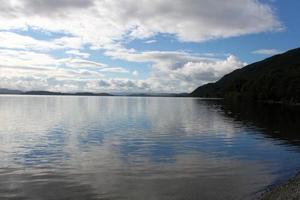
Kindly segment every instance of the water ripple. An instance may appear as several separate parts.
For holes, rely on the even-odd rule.
[[[76,97],[52,97],[0,96],[0,199],[20,199],[57,200],[72,199],[84,200],[95,199],[197,199],[201,198],[218,199],[251,199],[268,186],[293,175],[300,166],[299,145],[299,113],[263,107],[233,107],[218,101],[206,101],[197,99],[177,98]],[[254,115],[259,109],[260,115]]]

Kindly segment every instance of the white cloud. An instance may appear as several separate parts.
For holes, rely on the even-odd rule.
[[[261,49],[251,52],[254,54],[269,55],[269,56],[282,53],[282,51],[275,49]]]
[[[0,49],[0,66],[22,67],[51,67],[49,66],[55,67],[57,64],[55,59],[51,56],[47,54],[42,53],[38,53],[30,51],[22,51],[12,50]]]
[[[192,41],[197,42],[212,39],[229,37],[253,33],[268,31],[280,30],[282,26],[275,15],[271,7],[256,0],[228,0],[224,1],[214,0],[188,0],[184,1],[180,0],[174,0],[154,1],[142,0],[137,3],[133,0],[126,0],[122,1],[116,0],[105,1],[95,0],[90,0],[86,1],[80,0],[73,1],[69,0],[61,0],[57,1],[49,0],[40,1],[36,0],[8,0],[2,3],[1,23],[0,29],[5,30],[20,28],[26,29],[28,26],[47,31],[62,32],[69,33],[76,37],[80,37],[85,43],[90,43],[95,46],[102,48],[116,40],[121,40],[125,37],[129,36],[135,38],[148,38],[158,33],[167,33],[173,35],[183,41]]]
[[[100,87],[89,88],[90,83],[104,79],[106,80],[105,73],[129,73],[129,71],[120,67],[111,67],[105,64],[82,59],[72,59],[68,58],[62,59],[57,59],[54,57],[44,53],[39,53],[31,51],[12,50],[0,49],[0,87],[5,88],[12,88],[24,90],[42,90],[65,91],[83,91],[87,90],[94,91],[99,91]]]
[[[82,79],[65,79],[49,77],[23,76],[15,76],[5,77],[0,75],[1,78],[0,87],[17,89],[25,91],[32,90],[45,90],[67,92],[89,91],[94,92],[139,92],[152,91],[150,85],[145,81],[140,80],[120,79],[102,79],[100,78],[96,80]]]
[[[77,69],[67,68],[68,64],[67,62],[63,62],[47,54],[27,51],[9,50],[0,50],[0,74],[2,78],[17,77],[26,79],[32,77],[45,79],[43,78],[73,79],[94,79],[101,78],[104,76],[100,72],[83,69]]]
[[[11,84],[9,88],[24,89],[44,89],[45,84],[49,84],[49,90],[58,89],[58,86],[52,86],[57,83],[62,86],[61,90],[66,90],[72,88],[72,90],[83,90],[96,91],[100,90],[124,91],[136,89],[138,91],[148,91],[171,92],[185,92],[190,91],[205,83],[215,81],[227,73],[245,65],[234,56],[232,55],[225,59],[201,57],[184,52],[142,52],[140,53],[124,49],[119,52],[113,52],[115,57],[130,61],[151,63],[151,76],[145,80],[113,79],[109,81],[105,78],[105,73],[129,73],[129,70],[121,67],[114,67],[101,63],[83,59],[71,58],[57,59],[47,54],[27,51],[13,50],[0,50],[0,69],[1,87],[8,86],[3,83]],[[103,84],[94,88],[90,88],[91,84],[100,80],[104,81],[108,84]],[[135,71],[131,74],[138,76],[138,71]],[[63,81],[69,86],[64,88]],[[24,84],[20,83],[24,80]]]
[[[169,91],[176,92],[190,92],[199,86],[209,82],[214,82],[216,81],[226,74],[236,69],[243,67],[246,63],[239,61],[235,56],[231,55],[225,59],[213,60],[209,61],[200,59],[197,61],[181,61],[176,64],[175,70],[172,65],[167,65],[165,66],[163,61],[155,64],[153,67],[154,68],[151,76],[149,79],[155,89],[156,90],[165,92]]]
[[[30,49],[41,50],[45,50],[61,48],[61,47],[56,44],[49,41],[45,41],[37,40],[33,38],[28,36],[24,36],[16,33],[5,31],[1,32],[0,33],[0,46],[1,48],[18,49],[28,50]]]
[[[152,1],[142,0],[137,3],[135,0],[111,0],[107,1],[99,0],[0,0],[0,70],[1,86],[15,86],[24,88],[56,90],[60,88],[67,90],[111,90],[115,91],[130,90],[136,90],[176,92],[189,91],[204,83],[215,80],[234,69],[244,66],[244,62],[239,61],[234,55],[227,58],[216,58],[212,56],[201,56],[181,51],[151,51],[139,52],[133,49],[124,49],[123,44],[134,39],[142,39],[148,43],[154,43],[153,36],[160,34],[164,34],[185,42],[201,42],[213,39],[225,38],[268,31],[278,31],[284,29],[270,5],[257,0],[228,0],[224,1],[216,0],[156,0]],[[108,72],[119,73],[130,73],[127,69],[117,66],[110,66],[106,64],[88,60],[89,54],[82,50],[88,48],[93,50],[102,49],[106,55],[112,58],[133,62],[146,63],[151,65],[151,73],[148,79],[143,80],[115,79],[106,79],[103,74]],[[28,30],[33,30],[42,34],[53,33],[58,37],[45,40],[38,39],[33,36],[21,35]],[[58,59],[50,52],[54,50],[64,50],[70,57]]]
[[[60,37],[62,38],[55,39],[53,42],[53,43],[58,45],[64,48],[79,49],[84,45],[84,40],[79,37]]]
[[[158,41],[154,40],[148,40],[143,43],[149,44],[156,43]]]
[[[129,70],[126,69],[121,67],[111,67],[109,68],[104,68],[99,71],[103,72],[118,73],[129,73]]]
[[[109,67],[105,64],[93,61],[77,58],[62,58],[64,59],[59,59],[57,60],[60,64],[65,65],[69,67],[78,68],[82,67],[85,68],[102,68]]]
[[[193,61],[208,61],[215,60],[215,58],[203,57],[196,56],[182,51],[152,51],[138,52],[133,49],[119,48],[114,50],[105,52],[105,55],[109,56],[115,59],[119,59],[128,61],[133,62],[152,62],[154,63],[163,62],[165,66],[170,66],[168,67],[176,68],[176,63],[182,62]]]
[[[42,0],[23,0],[24,2],[24,6],[30,10],[27,11],[31,12],[44,14],[42,13],[44,13],[48,14],[53,12],[54,11],[62,11],[62,9],[64,9],[63,11],[67,9],[80,9],[89,7],[93,5],[95,1],[91,0],[54,0],[56,1],[50,0],[46,0],[40,1]],[[10,1],[13,2],[18,3],[18,1]]]
[[[58,59],[57,62],[61,65],[66,67],[77,68],[83,68],[89,70],[96,70],[100,72],[121,73],[129,73],[129,70],[126,69],[122,67],[117,67],[109,66],[106,64],[98,62],[83,59],[73,58],[65,58],[63,59]]]
[[[132,73],[133,76],[137,77],[139,74],[140,73],[136,70],[135,69]]]
[[[67,53],[65,54],[73,55],[71,56],[76,56],[84,58],[89,58],[90,56],[90,54],[88,53],[81,52],[77,50],[69,50],[65,52]]]
[[[0,48],[13,49],[29,50],[42,51],[47,51],[59,49],[70,49],[68,48],[80,49],[82,45],[83,44],[81,39],[76,37],[62,37],[57,39],[51,40],[38,40],[31,37],[12,32],[6,31],[0,31]]]
[[[159,51],[137,52],[133,50],[123,49],[116,51],[107,51],[106,54],[116,59],[116,58],[133,62],[143,62],[151,64],[152,71],[150,76],[146,81],[151,87],[153,91],[166,92],[185,92],[190,91],[203,84],[216,81],[226,74],[234,70],[242,67],[247,64],[242,62],[236,57],[230,54],[227,58],[223,59],[212,57],[203,57],[198,55],[194,55],[186,52],[172,51]]]

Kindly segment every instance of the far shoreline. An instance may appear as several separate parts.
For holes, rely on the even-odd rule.
[[[91,93],[87,92],[77,93],[67,93],[55,92],[41,91],[41,93],[37,92],[33,91],[35,92],[12,93],[0,93],[0,96],[7,96],[11,95],[22,96],[62,96],[62,97],[66,96],[73,97],[71,96],[82,97],[160,97],[187,98],[193,99],[214,100],[224,100],[228,102],[228,101],[233,103],[240,102],[247,102],[263,104],[276,105],[281,105],[285,106],[298,107],[300,106],[300,102],[277,101],[273,100],[241,100],[234,100],[230,98],[212,97],[200,97],[192,96],[187,93],[156,93],[150,94],[152,93],[146,94],[148,93],[134,94],[121,94],[99,93]]]

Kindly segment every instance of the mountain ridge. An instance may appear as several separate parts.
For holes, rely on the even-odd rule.
[[[300,103],[300,48],[296,48],[288,51],[282,54],[279,54],[236,70],[222,77],[221,79],[214,83],[209,83],[199,87],[190,94],[190,96],[195,97],[218,98],[239,98],[255,100],[270,101],[283,102]]]

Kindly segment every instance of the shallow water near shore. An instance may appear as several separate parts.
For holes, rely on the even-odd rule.
[[[193,98],[119,97],[78,97],[40,96],[0,96],[0,199],[62,200],[67,199],[81,200],[98,199],[206,199],[254,199],[268,187],[283,181],[292,176],[300,169],[300,115],[296,108],[286,107],[276,105],[228,104],[218,100],[206,100]]]

